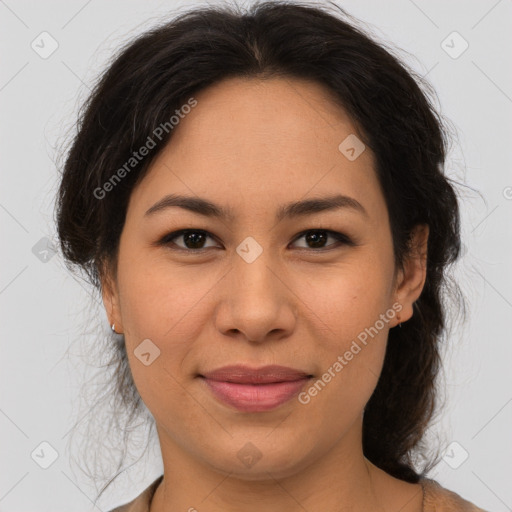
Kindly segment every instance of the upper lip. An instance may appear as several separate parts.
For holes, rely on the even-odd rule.
[[[199,375],[211,380],[237,383],[258,384],[275,383],[279,382],[294,381],[312,376],[306,372],[287,367],[276,365],[271,365],[258,368],[253,368],[243,365],[233,365],[224,367]]]

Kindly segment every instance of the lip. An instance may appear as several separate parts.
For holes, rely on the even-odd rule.
[[[210,380],[244,384],[266,384],[273,383],[295,381],[310,376],[307,372],[287,367],[276,365],[270,365],[258,368],[251,368],[245,365],[230,365],[200,375]]]
[[[273,365],[254,369],[243,365],[235,365],[220,368],[216,370],[199,375],[216,398],[225,403],[243,412],[261,412],[273,409],[287,402],[298,394],[312,376],[306,372],[288,367]]]

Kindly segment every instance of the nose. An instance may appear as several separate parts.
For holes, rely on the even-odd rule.
[[[216,309],[215,327],[225,336],[237,337],[248,342],[257,343],[285,338],[291,335],[295,328],[296,324],[297,299],[285,277],[279,270],[278,265],[268,257],[264,250],[254,261],[246,260],[236,255],[233,262],[233,267],[223,280],[223,287],[219,303]]]

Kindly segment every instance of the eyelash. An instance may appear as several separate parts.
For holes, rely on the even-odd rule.
[[[306,230],[300,233],[294,238],[293,242],[295,242],[308,233],[318,233],[316,232],[326,233],[336,239],[337,243],[328,245],[327,248],[321,248],[317,249],[304,247],[298,249],[315,252],[324,252],[329,251],[342,245],[353,246],[357,245],[347,235],[335,231],[318,228]],[[216,248],[214,247],[209,247],[196,249],[192,249],[176,246],[173,240],[184,235],[194,233],[204,235],[213,239],[215,239],[215,237],[205,230],[197,229],[184,229],[166,234],[158,243],[158,245],[164,245],[168,246],[173,245],[176,247],[170,247],[171,250],[182,251],[190,253],[201,253],[209,249]]]

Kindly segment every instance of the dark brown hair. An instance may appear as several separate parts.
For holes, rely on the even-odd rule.
[[[375,154],[377,174],[389,212],[396,268],[400,268],[410,249],[410,236],[415,225],[426,224],[430,227],[426,281],[421,295],[414,305],[414,316],[399,328],[391,329],[382,374],[365,410],[363,425],[363,454],[374,464],[395,477],[414,483],[438,461],[430,460],[419,473],[415,467],[427,427],[433,418],[437,402],[437,378],[440,368],[439,344],[446,327],[445,291],[452,291],[464,305],[459,287],[447,279],[447,266],[456,261],[460,253],[459,212],[456,191],[443,171],[449,137],[446,121],[435,109],[431,98],[435,96],[430,85],[402,62],[384,43],[378,43],[355,24],[347,13],[331,2],[324,8],[296,2],[273,1],[256,3],[245,11],[234,5],[196,8],[143,33],[120,50],[101,77],[80,112],[77,128],[65,162],[59,191],[56,218],[62,251],[69,267],[84,269],[91,284],[100,291],[102,276],[114,272],[129,196],[173,133],[170,129],[146,158],[101,199],[93,192],[104,185],[138,148],[194,94],[228,77],[309,79],[323,85],[352,118],[365,145]],[[113,356],[108,366],[114,368],[112,392],[118,397],[117,405],[131,411],[126,421],[131,421],[145,408],[134,386],[122,337],[107,340]]]

